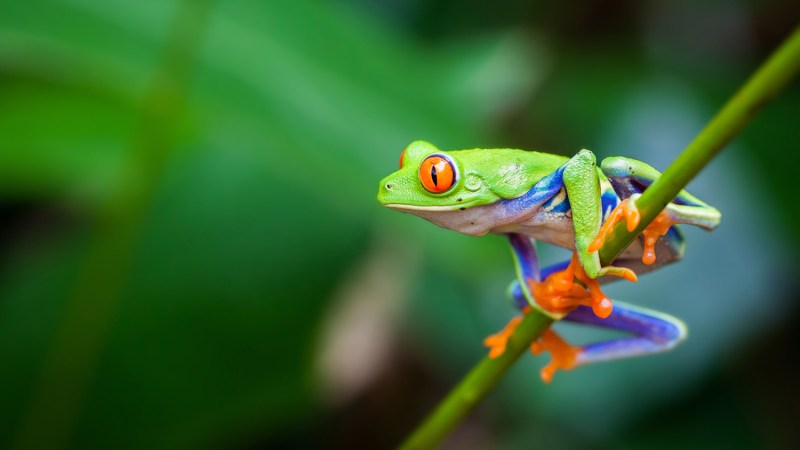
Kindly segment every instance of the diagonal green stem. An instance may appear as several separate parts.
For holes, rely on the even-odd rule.
[[[800,70],[800,27],[798,27],[711,121],[706,127],[665,171],[661,177],[647,189],[636,204],[642,215],[639,226],[632,232],[628,232],[623,223],[616,227],[600,252],[601,262],[605,265],[610,264],[704,166],[748,124],[764,105],[777,95]],[[402,450],[430,449],[436,447],[449,433],[493,388],[516,360],[553,320],[533,310],[523,320],[510,339],[506,351],[501,357],[494,359],[485,358],[474,367],[401,446]]]
[[[450,393],[400,448],[404,450],[434,448],[494,387],[511,366],[527,349],[534,340],[552,323],[552,319],[536,311],[531,311],[523,320],[509,339],[506,350],[500,357],[493,359],[487,357],[480,361]]]
[[[642,217],[639,226],[632,232],[628,232],[621,223],[615,228],[600,251],[601,261],[605,264],[612,262],[632,241],[686,185],[720,151],[752,120],[763,107],[779,93],[800,70],[800,27],[798,27],[745,84],[725,105],[701,132],[663,173],[661,177],[646,190],[636,203]]]

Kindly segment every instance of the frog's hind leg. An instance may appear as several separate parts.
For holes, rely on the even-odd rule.
[[[607,177],[620,199],[625,199],[641,193],[662,175],[659,171],[643,162],[625,157],[608,157],[601,162],[601,170]],[[702,201],[685,190],[681,190],[674,200],[668,204],[666,210],[675,224],[685,224],[697,226],[710,230],[714,229],[719,224],[721,215],[718,210]]]
[[[710,230],[716,227],[721,219],[719,211],[683,190],[682,190],[648,226],[643,232],[636,245],[630,246],[621,258],[632,259],[632,253],[639,250],[644,265],[649,266],[656,262],[656,254],[660,254],[658,266],[679,260],[683,253],[683,238],[673,225],[680,224],[694,225]],[[622,157],[605,158],[601,164],[602,171],[607,177],[621,201],[607,216],[604,223],[593,242],[589,245],[589,251],[594,252],[601,248],[608,234],[617,222],[625,220],[630,231],[638,225],[639,215],[636,202],[643,191],[662,175],[650,166],[640,161]],[[639,273],[652,269],[637,267]],[[658,239],[666,235],[667,239]],[[660,241],[664,241],[661,245],[657,246]],[[631,267],[623,263],[622,266]]]
[[[654,311],[636,307],[616,301],[611,315],[604,319],[597,317],[590,307],[581,306],[570,312],[563,320],[628,332],[633,336],[593,343],[578,347],[570,345],[551,329],[546,330],[539,339],[530,348],[535,355],[547,350],[551,353],[551,360],[541,371],[541,378],[548,383],[558,369],[568,370],[581,365],[597,362],[645,355],[668,351],[684,340],[687,334],[686,328],[682,321],[674,317]],[[516,306],[521,309],[527,306],[523,294],[515,284],[511,289],[512,298]]]
[[[634,336],[594,343],[586,345],[580,348],[575,361],[575,366],[596,362],[653,354],[671,350],[685,339],[687,335],[686,325],[680,320],[672,316],[655,311],[637,307],[619,302],[615,302],[615,309],[607,319],[598,319],[589,308],[579,307],[566,316],[564,320],[628,332]]]

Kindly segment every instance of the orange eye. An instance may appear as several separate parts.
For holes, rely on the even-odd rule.
[[[455,169],[452,162],[448,159],[439,155],[431,155],[424,160],[421,165],[419,171],[419,177],[422,184],[425,189],[432,193],[442,193],[452,188],[455,183]]]
[[[406,150],[404,149],[401,153],[399,161],[399,165],[401,169],[402,168],[404,163],[404,158]]]

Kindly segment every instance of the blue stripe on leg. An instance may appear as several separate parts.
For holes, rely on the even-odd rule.
[[[686,328],[682,321],[674,317],[654,311],[615,302],[613,311],[609,317],[605,319],[598,318],[590,308],[581,306],[567,315],[564,320],[628,332],[635,336],[589,344],[580,348],[576,361],[576,365],[651,354],[670,350],[684,340],[687,334]]]
[[[517,267],[520,274],[525,280],[541,281],[538,260],[533,241],[528,236],[518,233],[510,233],[508,236]],[[522,294],[521,288],[519,293]]]

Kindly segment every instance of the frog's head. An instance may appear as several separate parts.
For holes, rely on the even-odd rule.
[[[441,226],[470,234],[483,234],[489,231],[491,217],[477,218],[468,212],[477,207],[496,204],[500,199],[515,198],[525,193],[532,185],[530,177],[525,177],[522,162],[515,154],[477,149],[445,152],[424,141],[414,141],[402,153],[400,159],[400,169],[380,181],[377,199],[384,206],[417,215]],[[504,152],[523,152],[508,150]]]

